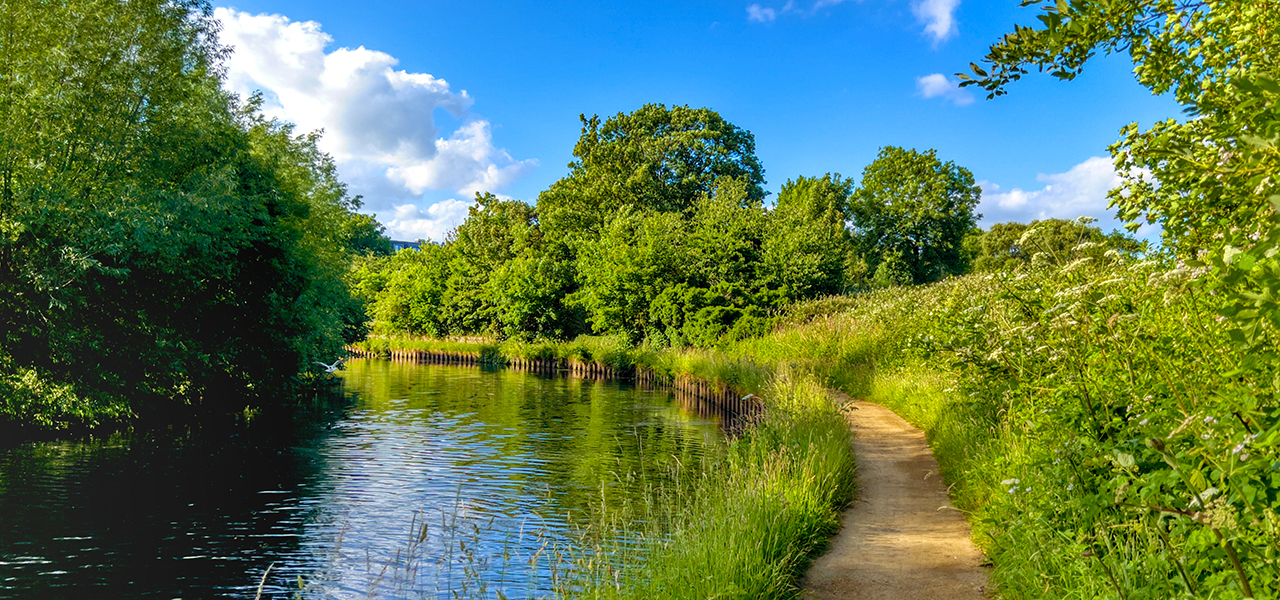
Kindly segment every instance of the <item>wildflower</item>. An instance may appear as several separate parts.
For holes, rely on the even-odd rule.
[[[1215,418],[1211,416],[1208,416],[1204,418],[1204,423],[1207,424],[1212,424],[1216,425],[1219,421]]]
[[[1148,424],[1149,420],[1148,418],[1143,418],[1139,423],[1140,426],[1144,426]]]
[[[1190,500],[1190,506],[1193,507],[1201,506],[1203,502],[1206,502],[1218,494],[1219,490],[1215,487],[1210,487]]]
[[[1074,483],[1069,483],[1066,488],[1067,491],[1072,491],[1074,488]]]

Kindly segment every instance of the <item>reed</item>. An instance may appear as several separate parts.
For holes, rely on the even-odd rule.
[[[570,598],[613,599],[636,598],[791,598],[797,596],[796,580],[839,526],[839,512],[852,497],[854,466],[848,428],[825,388],[811,375],[784,367],[768,383],[764,391],[771,400],[767,414],[730,443],[724,455],[712,464],[704,465],[696,479],[635,514],[607,521],[618,528],[596,547],[618,547],[606,540],[634,539],[632,551],[614,554],[618,560],[602,563],[593,554],[580,561],[579,577],[562,595]]]

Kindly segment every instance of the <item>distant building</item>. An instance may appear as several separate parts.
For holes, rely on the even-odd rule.
[[[420,240],[411,242],[409,241],[399,241],[393,240],[390,242],[393,253],[405,249],[413,248],[414,249],[419,249],[424,241]]]

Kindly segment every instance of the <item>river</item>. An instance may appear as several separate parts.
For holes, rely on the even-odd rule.
[[[0,445],[0,599],[254,598],[261,582],[264,598],[413,598],[542,596],[552,593],[554,576],[570,569],[584,529],[601,508],[642,502],[646,490],[668,484],[672,465],[695,469],[702,455],[720,448],[723,437],[715,421],[680,410],[666,391],[641,390],[630,384],[547,376],[524,372],[353,359],[342,373],[343,402],[300,412],[288,421],[257,419],[240,426],[119,433],[110,437]]]

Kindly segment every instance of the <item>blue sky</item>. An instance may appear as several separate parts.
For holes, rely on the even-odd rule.
[[[954,89],[954,74],[985,55],[989,45],[1016,23],[1031,24],[1035,13],[1011,0],[838,0],[593,3],[589,2],[304,2],[289,0],[252,0],[218,5],[225,43],[235,46],[226,86],[236,91],[263,90],[271,113],[307,129],[325,128],[324,149],[334,155],[342,175],[397,239],[440,238],[463,218],[469,197],[481,189],[532,202],[540,191],[565,174],[580,130],[579,113],[610,115],[653,102],[711,108],[754,134],[770,192],[796,176],[836,172],[856,178],[884,144],[938,151],[940,157],[970,169],[984,187],[983,222],[1089,215],[1115,227],[1105,209],[1105,192],[1115,181],[1106,149],[1122,125],[1180,116],[1180,109],[1169,97],[1155,97],[1135,83],[1127,56],[1100,57],[1074,82],[1061,82],[1037,73],[1010,87],[1010,95],[988,101],[978,92]]]

